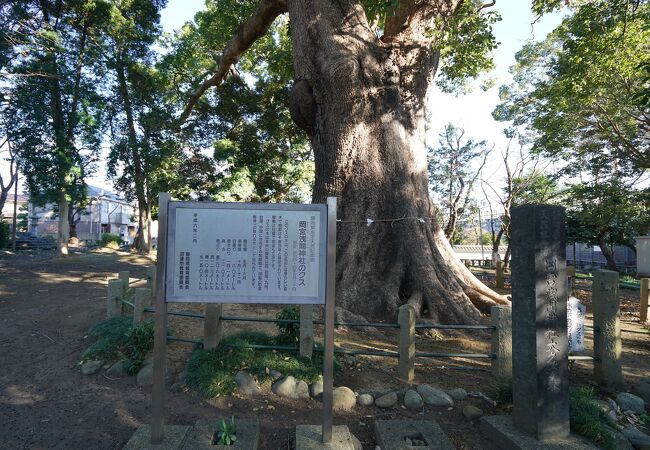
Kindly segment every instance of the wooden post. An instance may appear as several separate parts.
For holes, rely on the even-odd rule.
[[[640,322],[643,324],[647,323],[649,312],[650,282],[650,278],[642,278],[640,281]]]
[[[120,271],[118,274],[118,278],[123,282],[124,290],[125,292],[128,287],[129,287],[130,273],[129,271]]]
[[[492,306],[491,311],[492,324],[497,328],[492,332],[491,349],[496,358],[491,361],[491,370],[495,378],[501,381],[510,381],[512,378],[512,311],[510,306]]]
[[[300,305],[300,341],[299,356],[311,359],[313,352],[314,337],[313,318],[313,305]]]
[[[499,288],[503,288],[504,286],[504,265],[503,261],[497,261],[496,264],[496,287]]]
[[[135,327],[143,321],[144,311],[144,307],[150,304],[151,298],[151,289],[147,288],[136,288],[134,298],[133,325]]]
[[[205,349],[215,348],[219,345],[223,332],[222,320],[220,320],[222,313],[222,304],[210,303],[205,305],[204,334],[204,340],[203,344]]]
[[[568,295],[573,297],[574,293],[574,282],[576,273],[576,269],[575,266],[567,266],[568,288]]]
[[[159,224],[157,258],[157,271],[158,276],[156,280],[154,348],[153,368],[152,403],[151,444],[161,444],[164,439],[164,428],[165,382],[164,378],[166,361],[167,315],[167,306],[165,292],[165,277],[166,264],[167,224],[168,208],[171,198],[168,193],[159,193]]]
[[[399,307],[398,318],[399,327],[400,327],[398,346],[399,352],[399,357],[398,370],[400,378],[409,382],[414,379],[415,349],[415,326],[416,312],[414,307],[409,304],[405,304]]]
[[[123,283],[122,280],[116,279],[110,279],[108,282],[107,309],[107,317],[111,318],[121,314],[122,308],[121,298],[122,298],[124,291]]]
[[[152,295],[155,296],[156,276],[156,265],[152,265],[147,268],[147,276],[146,287],[152,290]]]

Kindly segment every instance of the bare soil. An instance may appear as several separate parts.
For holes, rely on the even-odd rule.
[[[100,251],[57,259],[46,253],[7,255],[0,260],[0,449],[120,449],[138,426],[150,420],[151,389],[136,386],[135,377],[113,380],[102,375],[81,376],[78,366],[80,355],[93,342],[87,333],[91,325],[105,318],[107,280],[122,270],[130,270],[133,280],[144,278],[149,259],[115,251]],[[167,395],[167,423],[192,425],[197,419],[216,417],[257,417],[261,425],[261,449],[293,449],[295,425],[321,423],[321,403],[315,400],[297,402],[279,398],[269,393],[255,399],[231,397],[209,402],[188,390]],[[466,403],[478,406],[488,415],[508,412],[478,398],[471,398],[450,409],[425,406],[421,412],[410,412],[400,407],[386,411],[375,407],[356,407],[352,413],[335,413],[335,424],[347,424],[366,449],[375,449],[373,420],[392,418],[436,419],[458,449],[482,449],[477,423],[464,420],[461,410]],[[457,359],[420,359],[416,368],[416,383],[427,383],[449,389],[459,387],[493,397],[497,386],[489,371],[489,360]],[[336,386],[345,385],[357,391],[378,393],[408,388],[408,384],[397,378],[395,358],[357,357],[342,359],[345,369],[335,381]],[[626,381],[633,382],[650,373],[650,337],[638,324],[638,291],[622,290],[624,363]],[[436,333],[418,332],[417,351],[489,353],[489,333],[482,331],[468,333],[450,332]],[[382,329],[381,333],[371,334],[350,330],[337,330],[337,343],[340,347],[395,350],[396,330]],[[172,317],[169,323],[174,335],[201,339],[202,321]],[[168,346],[169,364],[175,374],[181,371],[192,349],[192,344],[172,343]],[[228,305],[227,315],[273,317],[279,308],[253,305]],[[578,362],[571,366],[572,384],[591,382],[590,362]],[[231,322],[226,325],[226,333],[244,329],[276,332],[272,324]],[[169,309],[202,311],[201,305],[173,305]],[[590,307],[590,293],[581,291],[578,296]]]

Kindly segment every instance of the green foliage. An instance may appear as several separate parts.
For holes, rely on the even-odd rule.
[[[101,243],[103,247],[108,246],[109,243],[113,242],[118,244],[119,245],[120,245],[122,241],[121,236],[108,233],[102,233],[101,238]]]
[[[440,26],[437,35],[436,45],[440,50],[441,61],[439,71],[439,77],[435,84],[444,92],[463,93],[466,81],[494,68],[492,52],[498,45],[492,31],[493,25],[502,19],[496,11],[481,8],[482,1],[473,0],[462,2],[453,15],[447,26]]]
[[[120,350],[126,342],[125,335],[132,325],[132,317],[126,316],[116,316],[111,318],[97,323],[92,326],[89,331],[90,335],[98,338],[96,342],[87,349],[82,358],[84,360],[91,360],[95,359],[110,360],[117,358]]]
[[[99,322],[91,327],[89,333],[99,339],[87,349],[82,358],[83,361],[98,359],[108,361],[120,358],[124,360],[124,367],[129,374],[135,374],[142,366],[147,355],[153,348],[153,340],[154,324],[153,320],[146,321],[134,327],[132,326],[133,318],[129,316],[115,316],[115,317]]]
[[[614,431],[611,427],[611,420],[594,399],[594,393],[593,388],[582,387],[582,388],[570,390],[570,427],[572,431],[584,436],[588,438],[598,445],[609,450],[613,450],[617,449]]]
[[[234,415],[228,423],[225,419],[221,420],[219,427],[216,434],[217,439],[214,440],[213,444],[218,445],[233,445],[237,439],[236,435],[237,429],[235,422]]]
[[[280,342],[291,344],[299,342],[299,337],[300,323],[275,323],[280,333],[278,337]],[[276,318],[280,320],[299,320],[300,316],[300,309],[296,306],[285,306],[276,314]]]
[[[230,395],[236,390],[235,373],[239,370],[245,370],[252,375],[256,376],[260,382],[271,382],[269,371],[276,370],[285,375],[291,375],[298,379],[310,382],[316,381],[321,371],[323,359],[316,355],[312,360],[297,357],[294,352],[244,348],[250,344],[278,345],[277,339],[260,333],[244,332],[223,339],[217,348],[208,350],[200,349],[194,351],[187,364],[187,385],[198,392],[206,398],[213,398]],[[232,345],[241,347],[228,347]]]
[[[130,328],[125,334],[124,339],[124,344],[121,349],[121,351],[125,358],[124,367],[129,374],[134,374],[138,372],[142,366],[148,353],[153,349],[154,339],[154,320],[149,320],[139,324],[135,327]]]
[[[495,401],[499,404],[503,405],[512,404],[513,400],[512,382],[505,382],[503,383],[499,383],[496,388],[495,395]]]
[[[10,241],[10,225],[1,218],[0,219],[0,248],[5,248],[9,245]]]
[[[492,114],[499,120],[513,120],[516,125],[525,125],[531,133],[535,150],[571,161],[565,170],[573,175],[584,167],[583,158],[588,157],[587,161],[599,158],[601,164],[614,164],[618,161],[627,161],[637,168],[650,168],[650,152],[647,136],[647,106],[642,99],[648,88],[648,64],[650,60],[647,44],[650,39],[650,6],[647,2],[599,1],[578,3],[573,13],[542,42],[526,44],[516,56],[517,64],[512,68],[515,84],[501,87],[501,103]],[[535,2],[549,5],[554,2]]]

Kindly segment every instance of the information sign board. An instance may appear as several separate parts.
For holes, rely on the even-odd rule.
[[[568,346],[569,352],[580,352],[585,350],[584,339],[584,326],[586,310],[586,307],[580,303],[578,299],[574,297],[569,297],[567,305],[567,314]]]
[[[327,205],[190,202],[171,201],[168,212],[166,302],[325,304],[327,224]]]

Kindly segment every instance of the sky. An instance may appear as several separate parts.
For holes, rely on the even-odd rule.
[[[529,40],[541,40],[560,23],[563,14],[557,13],[545,16],[531,26],[535,18],[530,10],[530,2],[518,0],[497,0],[494,9],[500,13],[502,20],[494,25],[494,32],[499,46],[494,52],[494,59],[496,67],[489,75],[497,80],[493,87],[485,92],[477,87],[469,93],[461,96],[456,96],[435,91],[431,97],[429,107],[431,114],[430,132],[427,138],[429,145],[435,145],[438,133],[450,122],[465,129],[466,135],[477,140],[487,140],[490,147],[493,143],[495,148],[484,170],[485,179],[497,187],[504,174],[500,161],[499,151],[504,148],[507,142],[502,132],[507,124],[494,121],[490,113],[498,103],[498,86],[510,82],[509,67],[515,63],[514,54]],[[161,12],[161,24],[165,32],[172,32],[178,29],[187,21],[192,20],[195,14],[203,8],[204,0],[170,0],[167,7]],[[106,179],[105,165],[101,161],[98,170],[88,182],[95,186],[111,189],[113,183]],[[0,172],[5,173],[7,168],[1,167]],[[106,157],[106,150],[102,156]]]

